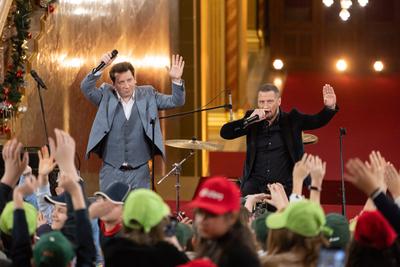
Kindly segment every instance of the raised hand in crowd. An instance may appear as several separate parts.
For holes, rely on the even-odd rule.
[[[13,188],[17,183],[21,175],[25,169],[28,164],[29,160],[28,154],[29,153],[25,152],[21,158],[21,152],[23,151],[23,147],[22,143],[18,142],[18,140],[14,138],[14,139],[7,141],[3,148],[2,153],[5,168],[5,172],[1,180],[1,182]]]
[[[246,200],[244,206],[248,211],[253,212],[257,204],[258,203],[263,202],[267,199],[270,198],[270,194],[260,193],[258,194],[247,195]]]
[[[326,162],[324,162],[317,156],[313,156],[310,162],[310,173],[311,179],[310,196],[310,200],[316,202],[316,203],[320,203],[320,195],[322,188],[322,183],[326,173]]]
[[[345,179],[349,181],[368,196],[371,196],[375,191],[379,189],[381,185],[380,181],[376,177],[376,175],[371,168],[370,168],[358,158],[354,158],[349,160],[346,164],[346,168],[347,172],[344,175]]]
[[[311,161],[313,156],[306,153],[305,152],[301,160],[297,162],[296,163],[293,170],[293,188],[292,192],[293,194],[302,195],[302,190],[304,179],[310,174],[311,168]]]
[[[385,180],[387,187],[389,191],[392,195],[394,199],[396,199],[400,197],[400,171],[397,171],[393,164],[389,163],[386,165],[385,172]]]
[[[43,146],[38,152],[39,163],[38,170],[38,178],[39,188],[48,184],[48,176],[53,169],[54,169],[56,165],[55,160],[53,156],[49,154],[49,150],[48,150],[47,146]]]
[[[58,185],[71,195],[72,202],[74,209],[75,210],[84,209],[86,208],[86,204],[84,200],[84,197],[82,192],[81,187],[78,182],[79,178],[78,176],[78,180],[76,179],[77,175],[70,175],[66,173],[62,173],[59,178],[58,181]]]
[[[67,133],[59,129],[55,129],[56,143],[53,138],[49,138],[50,152],[50,157],[54,158],[56,162],[59,167],[61,172],[68,175],[77,177],[77,173],[76,168],[74,163],[75,153],[75,142],[73,138]]]
[[[272,184],[268,184],[267,186],[270,192],[270,199],[265,200],[267,203],[276,207],[277,211],[280,211],[286,208],[286,207],[289,203],[289,201],[285,192],[283,185],[279,183],[274,183]]]
[[[37,228],[39,228],[39,227],[48,223],[45,217],[42,212],[38,212],[37,221]]]
[[[379,151],[372,151],[369,156],[369,161],[364,162],[368,168],[372,172],[379,184],[381,189],[385,192],[386,192],[387,188],[387,186],[385,182],[384,176],[387,163],[386,161],[381,155]]]
[[[22,184],[17,186],[14,190],[13,194],[14,208],[17,209],[22,209],[23,207],[23,198],[34,193],[38,187],[38,183],[36,178],[33,174],[29,176],[25,177],[25,182]]]
[[[98,200],[90,205],[89,208],[89,215],[90,219],[100,218],[107,214],[113,210],[115,204],[114,204],[110,201],[108,199],[104,198],[103,200]]]

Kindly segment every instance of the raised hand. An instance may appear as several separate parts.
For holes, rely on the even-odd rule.
[[[110,51],[102,55],[101,59],[100,60],[99,65],[102,62],[106,63],[105,64],[105,65],[102,69],[106,68],[107,67],[115,60],[117,56],[113,57],[112,56],[112,51]]]
[[[71,175],[66,173],[61,173],[58,180],[58,185],[71,195],[72,202],[74,209],[74,210],[85,209],[86,207],[86,203],[85,203],[83,194],[80,186],[76,178],[76,173],[75,175]]]
[[[38,170],[38,178],[39,186],[42,186],[47,185],[48,181],[48,176],[51,171],[55,168],[56,164],[53,156],[49,154],[49,152],[47,146],[43,146],[38,152],[39,163]]]
[[[28,164],[29,160],[28,154],[26,151],[23,156],[21,160],[21,154],[23,147],[22,143],[18,142],[18,140],[14,138],[14,139],[7,141],[3,148],[2,154],[5,168],[5,172],[1,181],[3,183],[11,187],[14,187]]]
[[[306,153],[305,153],[300,161],[296,162],[296,163],[293,170],[293,193],[300,195],[302,194],[302,188],[304,179],[310,174],[311,168],[311,161],[313,157],[313,156]]]
[[[184,61],[182,56],[176,55],[172,55],[171,67],[169,69],[169,75],[173,81],[177,81],[180,82],[183,72],[185,62]]]
[[[96,218],[100,218],[112,211],[112,210],[116,204],[114,204],[110,201],[106,199],[102,200],[98,200],[90,205],[89,208],[89,217],[92,219]]]
[[[336,106],[336,96],[333,87],[328,84],[325,84],[323,87],[323,97],[324,105],[329,108],[334,109]]]
[[[62,172],[69,175],[77,175],[77,174],[74,162],[75,154],[75,142],[73,138],[69,134],[64,131],[55,128],[56,141],[57,145],[54,140],[55,139],[49,138],[50,151],[51,155],[50,157],[55,159],[57,164]]]
[[[386,165],[387,165],[386,161],[381,155],[379,151],[372,151],[369,156],[369,162],[365,162],[365,164],[370,171],[372,172],[379,184],[381,188],[385,191],[387,190],[387,185],[386,185],[384,177]]]
[[[346,180],[347,180],[353,184],[368,196],[370,196],[375,191],[380,188],[379,182],[373,172],[368,168],[366,164],[362,162],[359,158],[354,158],[356,159],[351,159],[346,163],[346,167],[347,171],[344,176]]]
[[[323,179],[325,175],[326,171],[326,162],[323,162],[318,156],[314,156],[311,161],[310,170],[310,174],[312,181],[312,186],[319,187],[317,188],[321,189]]]
[[[39,212],[37,218],[37,228],[39,228],[39,227],[48,223],[45,217],[42,212]]]
[[[247,196],[245,204],[245,208],[251,212],[255,209],[257,203],[265,200],[268,198],[270,198],[270,195],[263,193],[258,193],[260,194],[255,194],[249,195]]]
[[[283,185],[279,183],[275,183],[273,184],[269,184],[267,185],[270,192],[271,198],[269,199],[264,200],[271,205],[272,205],[277,208],[278,212],[284,209],[289,203],[288,199],[285,192]]]
[[[385,172],[385,180],[388,189],[392,195],[394,199],[400,197],[400,171],[397,171],[393,164],[390,163],[386,165]]]
[[[23,199],[24,197],[32,194],[36,191],[38,184],[38,183],[35,176],[33,175],[29,175],[31,176],[26,176],[23,184],[17,186],[14,191],[13,193],[13,197],[15,208],[22,208],[23,206]]]

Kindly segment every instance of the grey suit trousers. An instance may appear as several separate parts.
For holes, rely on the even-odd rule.
[[[122,182],[131,186],[131,189],[142,188],[150,188],[150,172],[148,164],[146,163],[133,170],[125,170],[123,171],[108,164],[103,161],[103,165],[100,171],[99,176],[100,186],[100,190],[103,191],[112,183],[116,181]]]

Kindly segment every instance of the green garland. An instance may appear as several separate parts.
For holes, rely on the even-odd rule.
[[[26,54],[27,46],[27,39],[31,38],[31,33],[29,32],[30,26],[30,18],[31,8],[29,0],[15,0],[16,10],[12,13],[15,29],[16,27],[16,34],[10,38],[12,52],[11,55],[11,63],[7,67],[7,72],[5,75],[4,83],[0,85],[0,101],[3,102],[3,108],[9,106],[16,112],[18,105],[21,100],[22,95],[21,91],[25,83],[24,77],[25,73]]]

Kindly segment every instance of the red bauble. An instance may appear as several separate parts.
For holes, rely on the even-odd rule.
[[[49,13],[53,13],[55,10],[55,8],[53,4],[50,4],[48,7],[48,11]]]
[[[16,73],[16,77],[19,78],[21,78],[23,75],[23,71],[22,70],[18,70]]]

